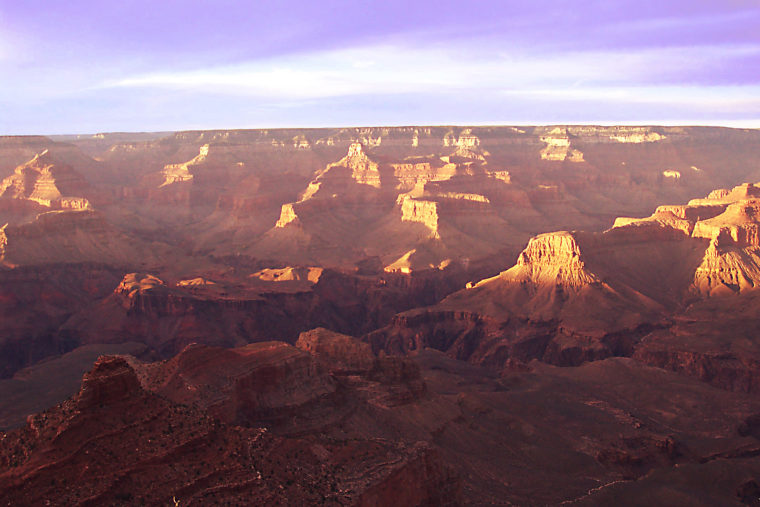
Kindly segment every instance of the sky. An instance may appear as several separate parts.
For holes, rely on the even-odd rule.
[[[760,0],[436,0],[279,0],[66,0],[0,0],[0,134],[70,134],[123,131],[342,126],[411,125],[641,124],[708,125],[760,128]]]

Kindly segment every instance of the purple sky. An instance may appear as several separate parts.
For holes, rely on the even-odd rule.
[[[760,128],[760,0],[622,1],[609,0],[369,1],[226,1],[170,0],[70,1],[0,0],[0,134],[41,134],[180,129],[368,125],[606,123],[713,124]]]

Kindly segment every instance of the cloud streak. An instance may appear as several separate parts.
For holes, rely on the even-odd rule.
[[[543,123],[623,122],[680,118],[692,123],[752,121],[760,127],[760,32],[760,8],[754,0],[670,2],[646,0],[624,5],[596,0],[559,1],[475,0],[466,6],[459,1],[443,0],[435,4],[397,0],[370,2],[331,0],[317,3],[294,0],[288,3],[221,0],[212,7],[204,0],[135,1],[105,4],[89,0],[52,4],[39,1],[0,2],[0,134],[105,130],[156,130],[207,127],[400,123],[475,123],[492,122]]]
[[[705,68],[714,67],[727,59],[760,58],[760,45],[685,47],[631,51],[594,51],[541,54],[512,53],[503,51],[474,55],[476,44],[470,48],[441,47],[433,49],[420,49],[387,45],[303,54],[236,65],[203,68],[190,71],[150,73],[100,83],[96,88],[155,88],[290,100],[308,100],[353,95],[394,94],[426,94],[511,91],[515,93],[554,93],[577,97],[596,95],[601,90],[645,90],[649,97],[657,95],[656,85],[679,90],[663,94],[676,101],[683,91],[703,88],[710,105],[721,105],[721,95],[732,90],[725,86],[673,86],[684,81],[698,81]],[[756,90],[751,82],[735,88],[749,96]],[[614,100],[620,94],[606,93],[609,99]],[[728,93],[724,98],[727,104],[733,100]]]

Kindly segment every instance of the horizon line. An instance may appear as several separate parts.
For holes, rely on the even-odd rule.
[[[192,126],[188,128],[145,130],[108,130],[92,132],[31,133],[1,133],[0,137],[33,137],[37,136],[52,137],[89,136],[123,134],[154,134],[188,132],[230,131],[291,130],[349,129],[364,128],[405,128],[506,127],[562,127],[585,126],[612,127],[653,127],[676,128],[723,128],[741,130],[760,130],[760,119],[755,120],[731,120],[699,122],[684,120],[662,121],[639,121],[605,122],[583,121],[577,122],[517,122],[513,123],[497,122],[482,122],[421,124],[381,124],[331,125],[265,126],[204,127]]]

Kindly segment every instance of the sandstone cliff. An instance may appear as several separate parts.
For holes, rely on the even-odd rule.
[[[391,325],[366,336],[376,352],[404,353],[426,347],[442,350],[453,357],[484,365],[511,365],[515,366],[535,358],[552,364],[571,365],[615,355],[634,356],[645,362],[690,374],[726,388],[756,391],[758,351],[755,338],[747,338],[740,351],[719,330],[705,325],[705,319],[728,312],[724,317],[726,329],[750,325],[747,316],[730,316],[732,304],[756,308],[756,288],[760,282],[756,185],[746,184],[730,190],[718,191],[686,205],[661,205],[650,217],[641,219],[619,218],[612,228],[602,233],[559,232],[539,235],[530,240],[513,267],[496,276],[472,283],[430,308],[422,308],[397,315]]]
[[[92,191],[86,180],[72,167],[56,159],[48,150],[44,150],[25,163],[16,168],[14,174],[0,182],[0,217],[15,223],[19,223],[44,210],[72,209],[77,210],[91,209],[91,205],[87,197]]]

